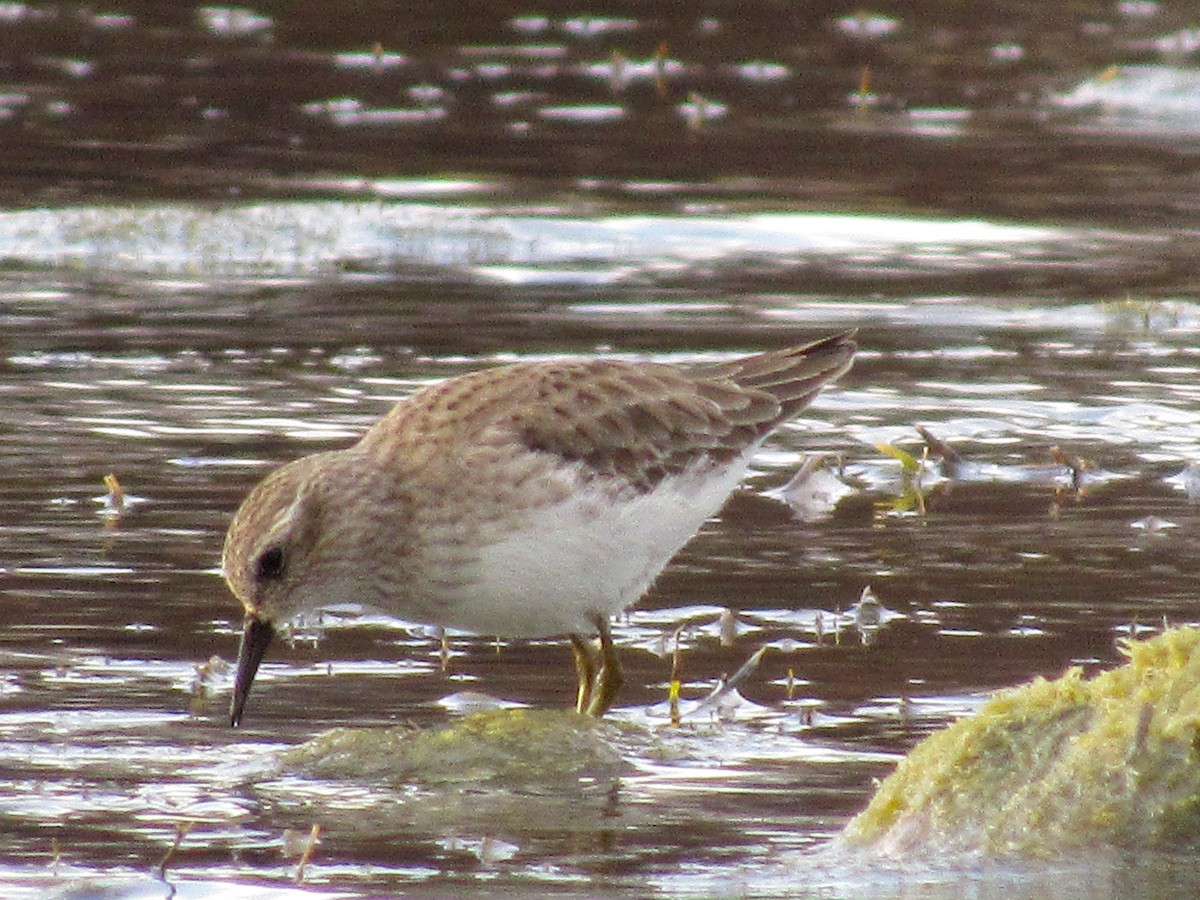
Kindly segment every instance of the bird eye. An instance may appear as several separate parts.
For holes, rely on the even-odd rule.
[[[283,576],[285,568],[285,555],[282,547],[274,546],[264,551],[258,558],[256,565],[256,580],[265,581],[277,580]]]

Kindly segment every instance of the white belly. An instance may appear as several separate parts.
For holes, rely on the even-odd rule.
[[[746,471],[749,454],[724,467],[688,472],[665,480],[651,493],[614,498],[611,492],[589,486],[571,495],[566,501],[532,512],[525,526],[480,551],[470,583],[459,585],[439,602],[439,624],[487,635],[533,637],[595,632],[596,617],[609,617],[637,601],[672,557],[720,507]]]

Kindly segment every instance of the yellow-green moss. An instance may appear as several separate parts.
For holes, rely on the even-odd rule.
[[[1127,664],[1086,681],[1077,668],[1052,681],[1041,679],[996,696],[977,713],[922,741],[881,785],[868,807],[848,824],[841,838],[847,844],[892,853],[960,851],[1054,855],[1073,848],[1101,845],[1151,847],[1200,845],[1200,630],[1182,627],[1124,647]]]
[[[505,709],[471,714],[434,730],[420,730],[409,727],[375,728],[341,728],[328,731],[281,755],[281,768],[322,777],[367,780],[383,783],[469,784],[486,783],[492,786],[538,785],[547,787],[581,778],[614,774],[622,765],[622,756],[612,742],[616,731],[607,723],[566,710]]]

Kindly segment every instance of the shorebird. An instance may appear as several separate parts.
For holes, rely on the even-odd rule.
[[[635,603],[678,550],[714,515],[743,476],[755,451],[775,428],[809,403],[824,385],[848,370],[856,347],[849,332],[806,344],[691,368],[648,362],[573,359],[522,363],[475,372],[426,387],[393,407],[351,447],[298,458],[264,478],[243,501],[227,532],[222,559],[224,578],[246,611],[230,710],[230,724],[239,725],[256,672],[276,631],[298,615],[338,602],[357,602],[414,622],[502,637],[569,636],[578,675],[576,709],[598,717],[610,709],[622,681],[609,626],[610,617]]]

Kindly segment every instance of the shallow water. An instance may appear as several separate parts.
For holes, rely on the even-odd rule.
[[[217,284],[174,275],[30,269],[6,275],[4,391],[12,427],[4,437],[6,599],[1,815],[15,859],[7,878],[39,887],[71,875],[148,872],[163,859],[182,825],[189,829],[168,863],[173,882],[289,883],[297,864],[280,853],[286,834],[325,830],[304,881],[352,892],[473,883],[531,889],[711,891],[715,871],[738,867],[751,891],[782,892],[794,854],[822,845],[868,798],[872,782],[920,735],[975,706],[985,691],[1077,664],[1093,669],[1117,662],[1117,641],[1138,629],[1193,620],[1195,503],[1173,478],[1199,456],[1195,391],[1197,307],[1192,301],[1015,299],[985,294],[901,297],[758,287],[745,265],[745,288],[612,281],[599,288],[560,270],[558,280],[508,286],[456,266],[443,282],[422,259],[420,273],[227,276]],[[468,691],[542,707],[571,702],[570,652],[562,642],[453,637],[445,670],[436,637],[421,628],[342,614],[270,654],[241,730],[224,726],[230,671],[209,658],[233,659],[239,612],[214,571],[226,520],[248,488],[275,463],[350,440],[395,400],[428,381],[510,359],[597,351],[690,362],[845,327],[858,327],[863,348],[855,370],[766,446],[746,487],[666,571],[647,600],[615,629],[629,672],[616,719],[651,725],[672,748],[670,763],[636,758],[638,773],[578,801],[512,791],[377,788],[287,776],[259,779],[235,769],[335,725],[438,724],[450,715],[440,701]],[[841,458],[851,495],[812,522],[775,496],[810,451]],[[765,644],[771,649],[739,690],[743,703],[667,725],[666,686],[679,647],[685,708]],[[958,480],[943,479],[930,459],[921,511],[901,485],[900,464],[874,446],[888,442],[920,456],[920,423],[969,461]],[[1000,228],[970,248],[936,245],[913,267],[967,267],[964,281],[1006,268],[1015,254]],[[852,609],[868,584],[890,616],[866,644]],[[130,497],[119,515],[104,506],[102,477],[114,472]],[[1087,259],[1090,239],[1051,233],[1057,252]],[[1090,461],[1077,488],[1051,447]],[[710,217],[686,223],[732,239],[741,223]],[[769,272],[807,254],[791,245],[761,264]],[[841,870],[826,864],[821,889],[840,896]],[[832,253],[833,267],[854,265],[855,248]]]
[[[1069,92],[1092,72],[1019,68],[977,78],[1009,91],[982,99],[941,70],[863,115],[848,103],[862,48],[825,67],[826,93],[777,93],[762,61],[768,38],[733,42],[706,91],[729,107],[702,129],[644,131],[647,98],[621,94],[627,119],[598,124],[576,110],[607,82],[561,70],[511,105],[536,124],[516,155],[509,124],[456,131],[404,165],[394,151],[420,142],[420,124],[309,103],[363,90],[358,62],[337,63],[299,97],[282,78],[261,83],[270,111],[255,138],[237,128],[254,118],[209,70],[188,85],[216,113],[115,135],[114,82],[139,87],[123,99],[138,110],[165,94],[189,108],[180,73],[143,54],[143,79],[46,75],[44,45],[70,32],[119,73],[123,42],[187,33],[200,60],[222,41],[224,65],[309,64],[353,43],[331,31],[296,57],[298,19],[274,18],[275,40],[259,41],[254,16],[97,23],[32,5],[0,3],[0,15],[29,45],[20,102],[7,93],[0,128],[33,148],[15,157],[0,224],[0,398],[0,571],[6,626],[0,634],[0,882],[7,897],[62,890],[95,897],[109,878],[117,896],[289,895],[312,826],[322,834],[301,876],[307,895],[750,896],[1175,896],[1195,889],[1194,858],[1112,853],[1078,866],[840,859],[823,849],[905,749],[997,688],[1080,664],[1090,671],[1117,663],[1123,637],[1194,620],[1199,489],[1186,467],[1200,459],[1200,306],[1195,298],[1193,149],[1181,119],[1188,69],[1162,80],[1139,70]],[[855,369],[766,445],[744,487],[616,627],[628,674],[615,719],[655,737],[627,750],[630,773],[561,790],[350,783],[272,771],[263,761],[333,725],[439,724],[487,697],[551,708],[572,702],[570,651],[564,643],[451,636],[446,663],[437,636],[418,626],[337,610],[270,653],[241,730],[224,725],[240,612],[215,571],[227,519],[252,484],[279,462],[351,441],[395,401],[436,379],[518,359],[597,353],[685,362],[711,360],[852,327],[863,345]],[[784,488],[810,452],[824,452],[848,494],[834,509],[789,506]],[[571,60],[612,59],[609,46],[579,33],[623,29],[619,18],[501,26],[570,47]],[[965,457],[953,479],[931,457],[917,491],[881,443],[921,456],[920,424]],[[496,64],[475,32],[450,57],[395,76],[452,90],[461,58]],[[1130,18],[1073,63],[1081,70],[1171,29]],[[762,663],[720,707],[691,707],[765,645]],[[683,683],[683,725],[668,725],[667,688],[677,650]],[[904,47],[885,46],[875,72],[907,72]],[[495,91],[544,76],[511,62]],[[882,606],[879,626],[857,603],[868,585]],[[118,512],[104,499],[112,472],[128,496]],[[187,145],[192,169],[162,149]],[[923,17],[902,23],[914,35],[934,27]],[[444,122],[472,121],[449,102]],[[1103,108],[1072,106],[1101,92]],[[1162,113],[1147,125],[1148,96]]]

